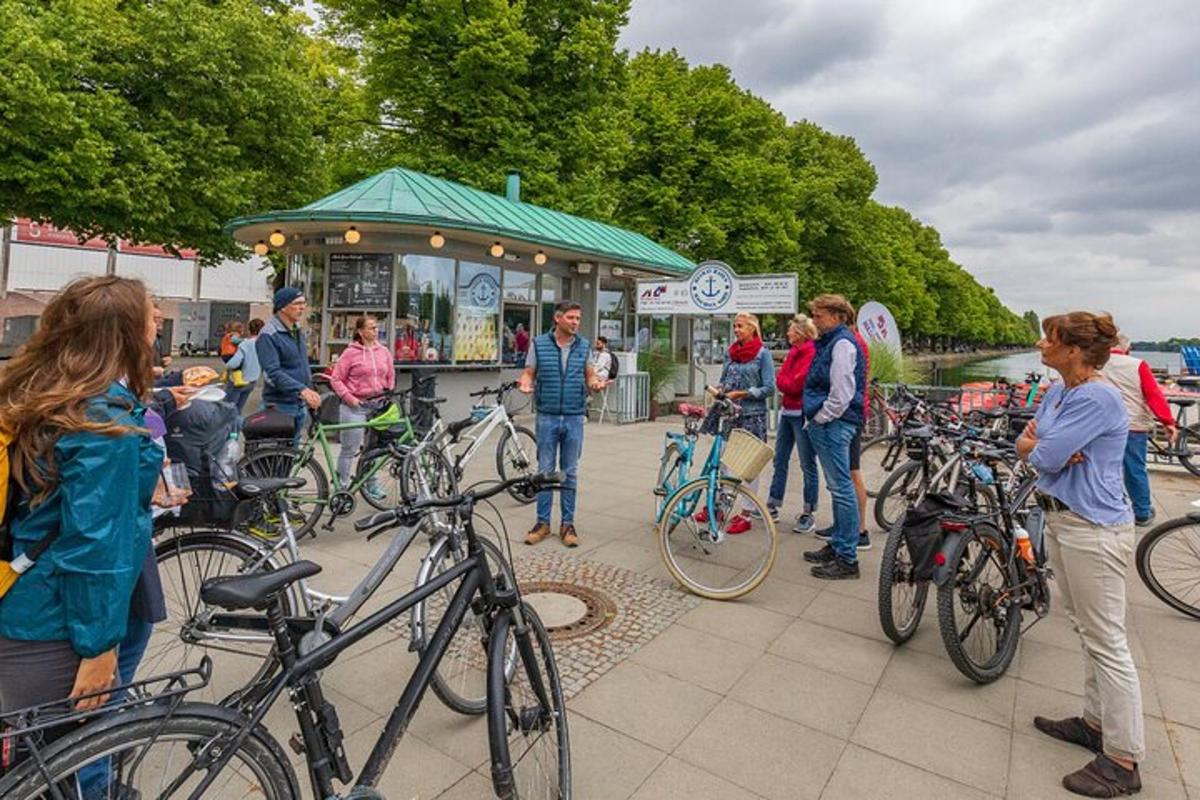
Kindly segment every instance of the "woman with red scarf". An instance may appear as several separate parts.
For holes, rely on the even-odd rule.
[[[734,339],[724,363],[718,390],[741,406],[741,414],[734,423],[734,427],[744,429],[766,443],[767,437],[767,399],[775,390],[775,371],[770,353],[763,345],[758,319],[754,314],[737,314],[733,325]],[[726,534],[745,533],[753,524],[745,514],[739,513],[728,523]],[[716,432],[718,422],[715,415],[710,415],[705,423],[704,431],[711,434]],[[704,511],[696,517],[698,522],[708,521]],[[757,479],[747,486],[753,492],[757,492]]]

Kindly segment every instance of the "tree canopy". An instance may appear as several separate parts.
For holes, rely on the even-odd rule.
[[[692,66],[675,51],[628,53],[617,46],[631,0],[323,0],[320,25],[313,25],[287,0],[0,0],[0,115],[0,212],[46,219],[85,234],[197,247],[209,261],[238,251],[220,225],[235,215],[299,204],[388,166],[401,165],[494,191],[509,169],[521,170],[524,200],[634,229],[696,260],[717,257],[743,273],[795,272],[804,297],[826,291],[885,302],[907,335],[983,343],[1029,343],[1032,327],[950,258],[938,232],[904,209],[875,202],[876,170],[852,138],[828,133],[812,120],[790,121],[764,100],[744,90],[724,65]]]

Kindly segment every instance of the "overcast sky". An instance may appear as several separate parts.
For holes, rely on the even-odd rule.
[[[841,0],[635,0],[622,44],[632,50],[675,48],[691,62],[728,64],[740,85],[767,99],[791,120],[808,119],[831,131],[853,136],[879,172],[878,201],[902,206],[939,229],[952,256],[1018,312],[1033,308],[1041,315],[1078,308],[1108,310],[1134,339],[1200,335],[1200,1],[1096,2],[944,2]]]

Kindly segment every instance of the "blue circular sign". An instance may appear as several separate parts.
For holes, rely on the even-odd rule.
[[[497,304],[500,292],[499,282],[489,274],[479,274],[472,278],[468,286],[468,297],[471,305],[486,309],[493,309]]]
[[[689,283],[689,294],[694,304],[705,312],[716,312],[725,307],[732,299],[734,287],[734,274],[723,262],[703,262],[691,276]]]

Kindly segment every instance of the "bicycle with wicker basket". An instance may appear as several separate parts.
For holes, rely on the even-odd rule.
[[[685,404],[679,408],[685,419],[685,433],[667,433],[656,486],[656,519],[661,553],[668,570],[679,583],[694,594],[713,599],[735,599],[753,590],[765,579],[774,562],[777,549],[777,529],[762,500],[746,487],[773,458],[773,449],[747,431],[733,428],[741,407],[718,392],[709,410]],[[709,452],[697,478],[689,476],[702,419],[708,414],[718,415],[719,423]],[[758,510],[762,523],[742,533],[729,533],[729,523],[746,508]]]

